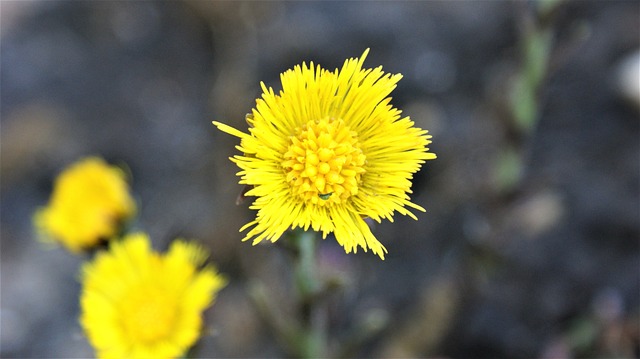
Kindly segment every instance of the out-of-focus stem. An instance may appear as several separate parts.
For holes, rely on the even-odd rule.
[[[322,287],[316,266],[316,252],[317,240],[314,232],[308,231],[296,231],[293,240],[296,246],[297,252],[295,267],[295,281],[301,303],[300,304],[301,316],[300,314],[301,325],[297,350],[301,358],[317,358],[325,356],[326,338],[326,313],[320,299],[319,293]]]

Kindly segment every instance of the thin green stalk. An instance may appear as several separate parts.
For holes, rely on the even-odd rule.
[[[318,273],[316,265],[316,256],[317,240],[314,232],[308,231],[296,231],[293,236],[293,240],[297,250],[297,254],[295,266],[295,281],[300,299],[301,321],[301,328],[297,347],[300,357],[305,358],[319,358],[324,356],[326,345],[326,313],[320,299],[319,293],[322,289],[322,283],[318,277]]]

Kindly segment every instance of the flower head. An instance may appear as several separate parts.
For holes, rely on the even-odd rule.
[[[101,241],[117,234],[122,223],[133,216],[136,211],[135,201],[131,198],[124,173],[118,168],[107,164],[101,158],[89,157],[72,164],[59,175],[55,181],[53,191],[48,206],[38,209],[34,217],[34,224],[45,240],[60,242],[71,251],[75,252],[92,247]]]
[[[202,325],[202,313],[213,301],[217,292],[225,285],[225,280],[210,266],[200,269],[207,256],[200,247],[180,240],[174,241],[166,255],[161,255],[151,250],[147,234],[137,233],[128,235],[120,241],[112,241],[108,252],[100,252],[93,262],[86,263],[82,269],[81,317],[80,321],[89,340],[96,350],[99,357],[108,358],[168,358],[183,355],[199,338]]]
[[[384,218],[391,221],[395,211],[416,218],[406,207],[424,211],[422,207],[409,201],[411,179],[425,161],[437,157],[425,147],[430,143],[428,131],[415,127],[409,117],[400,117],[401,111],[391,105],[389,95],[402,76],[385,74],[380,67],[366,70],[362,68],[368,49],[361,58],[347,59],[341,69],[331,72],[313,64],[298,66],[281,74],[282,90],[277,94],[262,83],[263,94],[247,119],[250,133],[245,133],[222,123],[213,122],[219,129],[242,139],[238,149],[244,153],[231,158],[240,168],[240,183],[252,186],[246,195],[257,197],[250,208],[258,210],[256,219],[244,226],[241,230],[252,227],[243,240],[253,239],[254,244],[265,239],[275,241],[288,229],[299,227],[323,232],[323,238],[333,231],[337,241],[348,253],[358,248],[369,249],[383,258],[387,250],[373,235],[364,218],[369,217],[379,222]]]

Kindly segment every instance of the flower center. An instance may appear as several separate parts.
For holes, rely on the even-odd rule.
[[[125,297],[122,303],[122,318],[124,327],[128,337],[136,341],[147,343],[156,341],[167,337],[173,329],[176,316],[177,307],[177,303],[166,295],[157,289],[151,289],[133,288],[133,291]]]
[[[296,134],[290,137],[291,142],[282,162],[286,175],[286,180],[290,185],[294,194],[298,196],[307,203],[323,205],[342,202],[351,196],[358,194],[358,187],[362,175],[365,171],[364,166],[367,158],[359,147],[356,133],[350,130],[342,119],[324,118],[326,119],[311,121],[296,129]]]

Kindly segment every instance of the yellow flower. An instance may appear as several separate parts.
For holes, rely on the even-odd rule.
[[[135,203],[131,197],[124,173],[116,167],[110,166],[101,158],[89,157],[73,164],[62,172],[54,183],[54,188],[48,205],[37,210],[34,219],[35,226],[46,241],[59,241],[70,250],[74,252],[89,248],[108,238],[117,234],[122,223],[134,215],[136,211]]]
[[[93,262],[86,263],[82,269],[82,291],[80,299],[81,313],[80,322],[90,342],[96,350],[98,357],[105,358],[168,358],[182,356],[198,340],[202,326],[202,312],[212,304],[216,294],[225,284],[226,280],[220,276],[211,265],[199,270],[207,256],[199,246],[179,240],[174,241],[165,256],[151,251],[147,234],[135,233],[127,236],[120,241],[110,241],[110,250],[99,253]]]
[[[374,236],[363,218],[369,217],[379,222],[384,218],[392,221],[394,211],[418,219],[406,207],[424,211],[422,207],[409,201],[411,179],[425,161],[437,157],[425,147],[430,143],[428,131],[416,128],[409,117],[400,117],[401,111],[393,107],[388,96],[402,76],[385,74],[380,67],[364,70],[362,66],[368,52],[368,48],[360,58],[346,60],[341,70],[329,71],[313,64],[298,66],[281,74],[282,90],[277,94],[262,82],[263,95],[246,119],[250,127],[248,134],[221,123],[213,122],[220,130],[240,138],[242,143],[237,148],[245,154],[230,158],[240,167],[240,183],[252,186],[246,195],[257,197],[250,208],[258,210],[256,219],[243,227],[240,231],[253,226],[243,240],[253,239],[254,244],[265,239],[275,241],[289,228],[310,228],[323,233],[323,238],[333,232],[338,243],[349,253],[360,247],[370,249],[384,259],[385,248]]]

